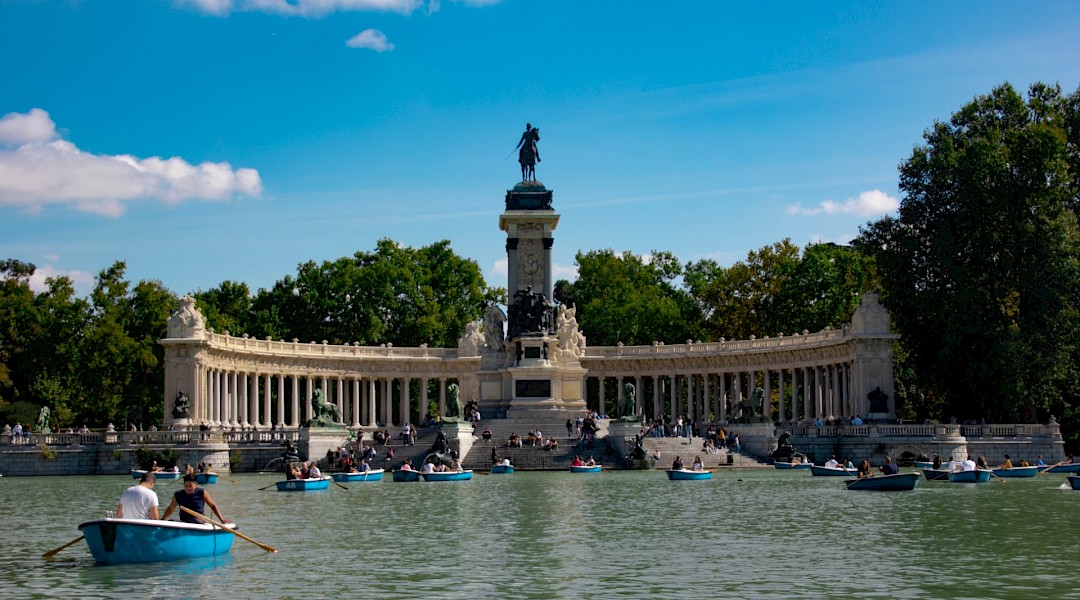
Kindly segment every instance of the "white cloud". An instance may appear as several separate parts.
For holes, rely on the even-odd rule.
[[[235,11],[242,12],[263,12],[290,16],[313,17],[321,17],[334,12],[348,12],[365,11],[398,13],[408,15],[424,4],[423,0],[178,0],[183,4],[190,6],[203,13],[223,16]]]
[[[353,48],[364,48],[373,50],[380,53],[394,50],[394,45],[390,43],[384,33],[376,29],[368,28],[346,41],[347,46]]]
[[[55,139],[57,135],[54,123],[45,110],[34,108],[27,113],[9,113],[0,118],[0,145],[9,146],[19,146],[32,143],[43,143]]]
[[[84,295],[93,289],[94,279],[94,275],[87,272],[76,270],[63,270],[55,268],[52,264],[41,266],[37,266],[36,270],[29,280],[29,286],[35,292],[40,293],[48,290],[46,279],[65,276],[72,280],[72,283],[77,295]]]
[[[124,212],[124,202],[146,199],[154,199],[172,204],[187,200],[227,200],[235,195],[260,196],[262,191],[261,178],[255,169],[234,169],[226,162],[193,165],[178,157],[167,158],[153,157],[142,159],[128,155],[96,155],[81,151],[72,143],[59,139],[53,122],[46,111],[36,108],[25,114],[11,113],[0,119],[0,142],[15,149],[0,148],[0,206],[17,206],[36,213],[51,204],[73,205],[77,210],[116,217]]]
[[[857,198],[850,198],[842,203],[831,200],[824,200],[815,208],[804,208],[798,203],[788,206],[787,213],[793,215],[803,215],[814,216],[822,214],[853,214],[864,217],[874,216],[897,210],[900,202],[895,198],[879,190],[868,190],[860,193]]]
[[[493,266],[489,271],[489,276],[494,277],[501,277],[504,281],[508,274],[508,259],[505,258],[496,260]]]

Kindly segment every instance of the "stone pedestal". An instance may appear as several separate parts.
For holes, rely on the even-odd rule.
[[[474,426],[469,422],[444,422],[439,424],[439,430],[445,434],[450,447],[458,452],[458,457],[465,457],[471,449],[474,441]]]
[[[308,428],[299,428],[298,452],[309,461],[318,461],[324,459],[328,450],[335,450],[345,444],[349,437],[346,429],[342,428],[314,427]]]

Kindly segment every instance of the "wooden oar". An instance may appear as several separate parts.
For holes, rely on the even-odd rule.
[[[233,528],[229,528],[222,523],[215,520],[202,514],[198,513],[183,506],[179,506],[180,510],[206,521],[232,534],[256,545],[268,552],[275,552],[279,551],[275,548],[257,541],[237,531]]]
[[[83,540],[85,536],[80,536],[73,540],[43,554],[42,557],[44,559],[50,559],[62,550],[79,542]]]
[[[258,491],[263,491],[277,485],[277,482],[276,482],[258,489],[256,490]]]
[[[349,490],[349,488],[338,482],[333,480],[332,477],[330,479],[332,483],[345,490]]]
[[[985,469],[990,473],[991,477],[992,477],[1002,482],[1002,483],[1006,483],[1006,480],[995,474],[992,469]]]
[[[1039,470],[1037,474],[1040,474],[1048,472],[1055,467],[1060,466],[1066,464],[1070,464],[1067,460],[1063,460],[1053,465],[1046,467],[1043,469]]]

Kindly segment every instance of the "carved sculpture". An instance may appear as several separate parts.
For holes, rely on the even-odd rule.
[[[505,351],[505,338],[504,325],[507,320],[506,315],[498,305],[491,304],[485,309],[484,322],[484,334],[486,346],[491,350],[497,352],[501,352]]]
[[[172,415],[174,419],[187,419],[190,415],[190,403],[189,398],[181,391],[178,392],[173,404]]]
[[[638,420],[636,412],[637,407],[636,398],[636,389],[633,383],[627,382],[624,386],[624,397],[619,410],[620,414],[619,420],[625,422],[633,422]]]
[[[325,427],[339,425],[341,416],[337,406],[326,400],[322,389],[317,388],[314,392],[311,400],[312,412],[314,416],[308,423],[308,427]]]
[[[540,138],[538,128],[533,128],[528,122],[524,131],[518,143],[517,147],[519,150],[519,163],[521,167],[522,177],[522,181],[535,181],[535,164],[540,161],[537,144]]]
[[[189,338],[202,337],[205,331],[203,317],[196,307],[194,298],[189,295],[185,295],[179,299],[177,309],[170,316],[167,322],[167,337],[174,338]]]
[[[458,347],[462,352],[463,355],[474,355],[478,354],[485,344],[485,337],[481,330],[481,323],[477,321],[466,323],[465,332],[458,341]]]

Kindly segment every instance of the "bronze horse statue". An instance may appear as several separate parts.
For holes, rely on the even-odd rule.
[[[527,123],[525,131],[520,138],[518,145],[519,151],[519,162],[521,166],[522,174],[522,181],[535,181],[535,164],[540,161],[537,146],[539,139],[539,130]]]

